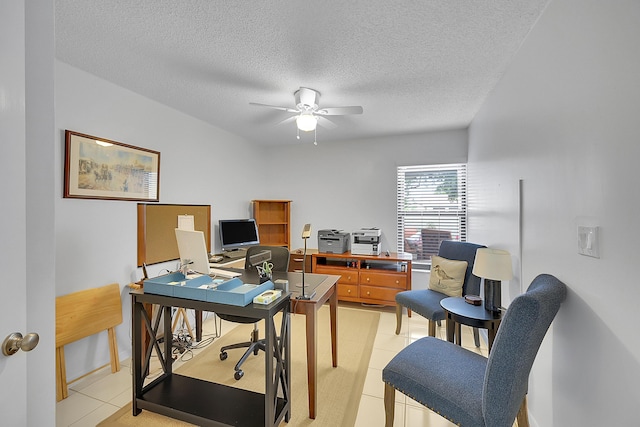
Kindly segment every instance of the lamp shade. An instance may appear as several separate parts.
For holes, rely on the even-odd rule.
[[[513,278],[512,269],[511,256],[508,251],[486,248],[480,248],[476,250],[476,255],[472,272],[475,276],[492,280],[509,280]]]
[[[296,119],[296,123],[299,130],[304,131],[312,131],[316,129],[317,121],[316,117],[309,113],[301,113]]]

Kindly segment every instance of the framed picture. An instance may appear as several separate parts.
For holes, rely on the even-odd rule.
[[[159,152],[133,146],[93,136],[65,130],[65,159],[64,198],[104,199],[146,201],[159,201],[160,156]]]

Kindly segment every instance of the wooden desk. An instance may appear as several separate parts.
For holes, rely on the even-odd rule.
[[[291,409],[290,382],[290,346],[289,293],[269,305],[251,304],[244,307],[145,293],[138,290],[131,292],[132,303],[133,367],[133,392],[132,409],[134,417],[145,409],[202,426],[260,426],[277,427],[282,421],[289,422]],[[177,307],[264,319],[266,324],[265,351],[265,394],[262,394],[184,376],[172,373],[171,340],[165,339],[161,344],[158,335],[161,315],[153,321],[144,308],[145,303],[160,305],[164,321],[164,332],[171,329],[172,308]],[[163,368],[163,374],[148,384],[144,384],[153,348]],[[151,336],[150,346],[144,350],[142,340],[142,324]],[[282,316],[279,338],[273,316],[280,312]],[[164,351],[159,350],[162,343]]]
[[[305,274],[305,293],[308,295],[315,291],[315,295],[309,300],[299,300],[295,297],[301,294],[301,288],[297,288],[296,284],[301,282],[302,273],[285,273],[289,281],[290,291],[294,291],[291,301],[291,312],[304,314],[306,318],[306,334],[309,414],[309,418],[315,419],[317,404],[317,311],[328,300],[330,307],[330,324],[331,330],[332,364],[334,368],[338,366],[337,330],[337,291],[336,286],[339,276],[311,274]],[[320,283],[313,287],[309,287],[309,282],[321,279]],[[274,273],[274,279],[281,278],[276,276],[284,273]]]
[[[483,305],[475,306],[466,302],[463,297],[449,297],[443,299],[440,303],[445,312],[446,318],[446,326],[447,340],[453,343],[455,338],[456,344],[461,345],[461,324],[488,330],[488,349],[490,351],[502,318],[502,312],[496,313],[485,309]]]
[[[337,368],[338,362],[337,331],[337,310],[338,298],[336,286],[340,276],[330,275],[312,274],[306,273],[305,278],[305,293],[310,294],[315,291],[315,294],[311,300],[299,300],[295,298],[301,294],[301,288],[295,286],[302,282],[302,274],[295,272],[273,272],[273,280],[280,279],[285,279],[289,281],[289,290],[292,294],[290,311],[296,313],[305,315],[306,325],[306,340],[309,408],[309,418],[315,419],[317,408],[317,312],[322,305],[329,301],[330,309],[330,320],[332,355],[332,366]],[[230,270],[242,273],[241,280],[246,283],[258,283],[259,278],[256,270],[230,269]],[[201,335],[202,319],[196,312],[196,333]]]
[[[280,279],[285,279],[289,281],[289,290],[291,294],[290,308],[291,312],[305,315],[306,327],[306,340],[309,408],[309,418],[315,419],[317,407],[317,313],[324,303],[329,302],[330,310],[331,343],[332,349],[332,366],[337,368],[338,362],[337,331],[337,291],[336,286],[339,276],[331,275],[305,274],[305,293],[309,295],[315,291],[315,295],[309,300],[299,300],[295,298],[301,294],[301,288],[295,285],[302,283],[302,274],[295,272],[273,272],[273,280]],[[242,273],[240,279],[247,283],[258,283],[258,275],[256,270],[234,270]]]

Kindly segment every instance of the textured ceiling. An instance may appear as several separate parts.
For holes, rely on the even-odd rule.
[[[294,107],[294,90],[301,86],[313,88],[321,92],[320,107],[361,105],[364,109],[363,115],[330,117],[337,127],[331,130],[318,127],[318,142],[355,139],[467,127],[543,10],[548,0],[492,0],[478,1],[446,0],[397,1],[379,0],[354,1],[338,0],[327,1],[129,0],[56,0],[56,57],[64,62],[210,123],[257,144],[297,144],[295,123],[275,125],[291,114],[280,111],[251,106],[249,102]],[[313,135],[304,134],[302,141],[313,141]]]

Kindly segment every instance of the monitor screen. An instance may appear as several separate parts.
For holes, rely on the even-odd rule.
[[[203,231],[196,231],[177,229],[176,227],[175,232],[181,264],[187,263],[190,270],[203,274],[209,274],[209,260]]]
[[[258,245],[260,243],[257,226],[254,219],[238,219],[234,220],[219,220],[219,228],[222,250],[231,250],[248,246]]]

